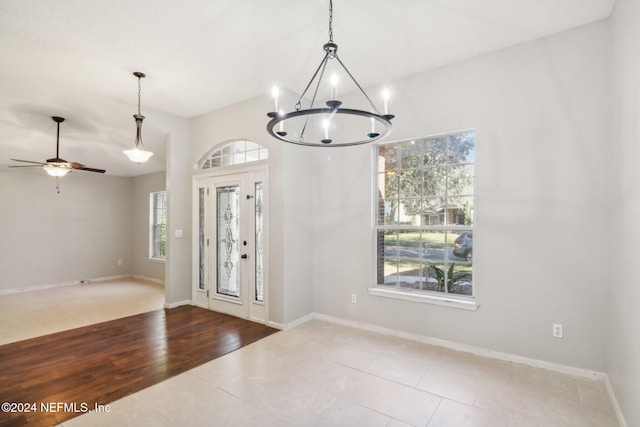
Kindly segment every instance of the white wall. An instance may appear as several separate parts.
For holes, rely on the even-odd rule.
[[[640,153],[640,28],[640,2],[629,0],[617,0],[611,21],[613,33],[614,105],[614,119],[613,133],[616,165],[612,190],[610,217],[612,225],[610,279],[611,305],[606,346],[607,351],[606,370],[614,388],[619,403],[629,426],[640,425],[640,407],[637,402],[640,395],[640,274],[635,260],[637,227],[640,216],[640,194],[638,190],[640,175],[638,164]]]
[[[131,219],[132,205],[131,179],[76,171],[60,179],[60,195],[56,191],[56,180],[37,168],[0,170],[0,285],[0,290],[31,287],[128,274],[133,272],[131,241],[132,223]],[[117,266],[118,258],[123,260],[123,266]]]
[[[132,178],[132,190],[133,228],[132,232],[133,274],[141,277],[158,280],[164,283],[165,271],[165,262],[149,259],[150,226],[150,193],[166,190],[166,176],[165,172],[160,172],[151,174],[141,175]]]
[[[397,115],[390,141],[472,128],[476,129],[476,220],[474,262],[476,298],[481,307],[475,312],[369,296],[366,289],[374,284],[373,237],[370,216],[372,208],[372,166],[370,146],[314,152],[313,222],[315,311],[327,314],[522,356],[594,370],[603,370],[607,317],[606,301],[610,286],[606,267],[608,222],[605,211],[610,189],[609,44],[608,24],[599,23],[439,69],[388,84],[394,90],[390,111]],[[552,323],[564,323],[565,339],[554,339],[551,334]],[[351,293],[359,294],[359,304],[351,304]],[[369,93],[378,93],[381,88],[372,88]]]
[[[167,160],[166,179],[167,203],[167,253],[165,265],[165,305],[169,306],[186,303],[191,300],[191,175],[189,156],[189,129],[187,120],[164,114],[161,121],[166,127],[165,143]],[[176,230],[182,230],[182,237],[176,237]]]
[[[293,146],[273,140],[265,133],[266,116],[271,100],[266,95],[190,120],[191,164],[216,144],[235,138],[247,138],[270,148],[271,251],[270,274],[271,321],[287,323],[313,311],[551,362],[595,370],[604,370],[608,328],[610,282],[608,237],[610,231],[609,204],[612,181],[611,130],[611,43],[609,22],[602,22],[393,82],[392,112],[397,115],[391,139],[396,140],[474,128],[477,136],[475,263],[476,298],[481,307],[475,312],[369,296],[367,290],[374,282],[374,243],[371,225],[373,165],[369,146],[325,150]],[[551,336],[552,323],[564,323],[565,338],[560,340]],[[350,304],[352,292],[359,295],[359,304]]]

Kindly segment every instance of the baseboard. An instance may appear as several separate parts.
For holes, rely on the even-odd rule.
[[[155,278],[148,277],[139,275],[133,275],[132,277],[135,279],[143,280],[146,281],[162,285],[163,286],[165,286],[165,282],[162,280]]]
[[[301,325],[307,322],[316,318],[317,314],[315,313],[310,313],[300,318],[290,322],[285,323],[280,329],[287,330]]]
[[[621,427],[629,427],[619,405],[616,395],[608,376],[605,374],[604,379],[605,385],[611,402],[613,406],[616,416]]]
[[[314,313],[300,319],[296,326],[309,320],[314,319],[320,320],[355,328],[397,337],[468,353],[480,356],[544,369],[560,373],[596,380],[604,379],[607,376],[602,372],[593,371],[544,361],[510,354],[498,352],[480,347],[458,343],[451,341],[426,336],[383,327],[362,322],[358,322],[323,314]]]
[[[106,281],[111,280],[116,280],[133,277],[129,274],[124,275],[120,275],[99,277],[95,278],[78,280],[66,282],[62,282],[40,285],[18,288],[0,290],[0,295],[16,293],[33,291],[45,289],[69,286],[76,285],[86,284],[94,282]]]
[[[276,329],[283,330],[285,329],[285,325],[283,324],[271,321],[267,321],[265,324],[265,325]]]
[[[190,300],[181,300],[183,301],[179,301],[171,303],[166,303],[165,301],[164,308],[170,309],[175,308],[181,306],[187,305],[191,305],[192,301]]]

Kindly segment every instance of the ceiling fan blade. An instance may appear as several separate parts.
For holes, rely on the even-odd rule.
[[[11,159],[11,160],[19,162],[30,163],[36,164],[39,165],[43,165],[46,163],[33,161],[25,160],[15,159]]]
[[[20,168],[37,167],[42,167],[42,165],[38,164],[34,164],[32,165],[19,165],[7,166],[10,168]]]
[[[73,169],[80,170],[88,171],[90,172],[105,173],[105,170],[101,169],[86,167],[85,165],[75,162],[68,162],[68,163]]]
[[[83,167],[79,168],[74,168],[74,169],[91,172],[101,173],[105,173],[106,171],[107,170],[92,168],[86,167]]]

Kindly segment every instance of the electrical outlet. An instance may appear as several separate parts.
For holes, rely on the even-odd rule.
[[[553,337],[559,338],[563,338],[563,325],[561,324],[553,324],[553,332],[552,330]]]
[[[352,304],[356,304],[358,302],[357,299],[357,294],[352,294],[351,299]]]
[[[121,259],[120,258],[117,262],[118,265],[121,266],[123,265],[123,260]]]

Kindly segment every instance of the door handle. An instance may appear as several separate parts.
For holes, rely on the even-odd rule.
[[[246,254],[242,254],[241,257],[243,259],[247,259],[248,257],[248,255]]]

